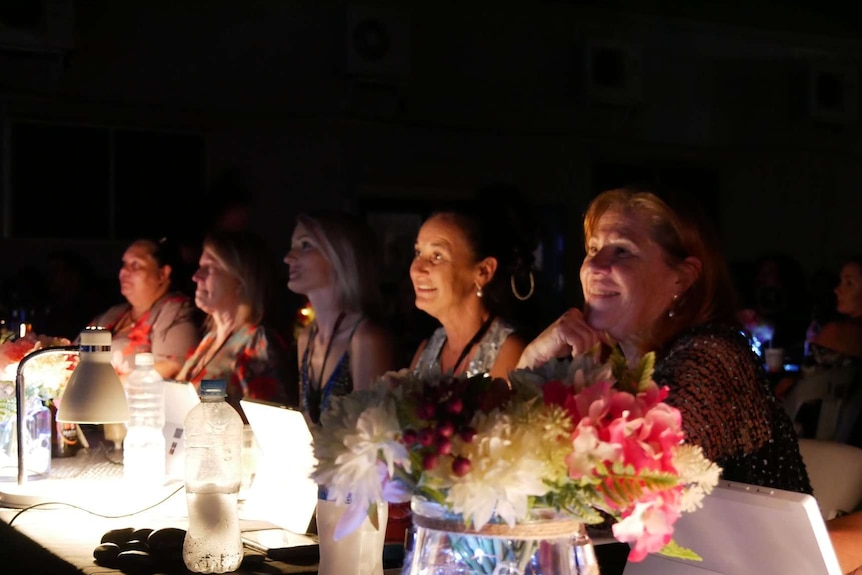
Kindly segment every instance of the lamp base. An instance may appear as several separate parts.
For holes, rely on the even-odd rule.
[[[168,498],[183,490],[183,483],[179,481],[172,481],[143,488],[139,485],[131,485],[121,477],[111,479],[84,479],[52,478],[31,481],[20,485],[16,483],[4,484],[0,483],[0,507],[22,509],[38,505],[47,509],[74,506],[96,513],[115,515],[119,512],[133,512]]]
[[[20,485],[16,483],[0,484],[0,507],[21,509],[53,502],[68,499],[68,493],[64,492],[63,487],[64,480],[68,485],[68,480],[36,479]]]

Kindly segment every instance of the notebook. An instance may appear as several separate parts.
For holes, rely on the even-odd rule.
[[[262,452],[255,477],[241,509],[242,519],[265,521],[298,534],[306,533],[315,511],[318,490],[316,483],[309,477],[316,463],[312,447],[312,438],[305,419],[300,411],[275,403],[259,400],[243,399],[240,403]]]
[[[824,522],[814,497],[809,495],[726,481],[721,481],[714,491],[705,498],[703,507],[692,513],[684,513],[675,525],[674,538],[679,544],[695,551],[703,558],[702,562],[674,559],[652,554],[640,563],[627,562],[624,575],[765,575],[772,574],[843,575]]]
[[[165,424],[163,428],[163,433],[165,438],[166,456],[166,474],[169,479],[184,480],[184,420],[189,410],[199,403],[198,393],[193,384],[186,382],[180,382],[172,380],[165,380]]]

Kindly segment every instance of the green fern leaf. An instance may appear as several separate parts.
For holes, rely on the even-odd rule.
[[[694,561],[703,561],[702,557],[692,550],[678,545],[674,540],[672,540],[660,550],[659,554],[671,557]]]

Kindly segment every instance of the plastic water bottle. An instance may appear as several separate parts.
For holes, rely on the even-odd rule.
[[[199,573],[222,573],[236,570],[244,558],[238,512],[238,496],[242,475],[242,450],[243,422],[237,411],[225,401],[227,383],[223,380],[202,380],[199,392],[201,403],[190,410],[185,419],[185,484],[189,522],[183,546],[183,560],[188,570]]]
[[[135,357],[135,368],[127,377],[126,386],[129,409],[129,420],[123,446],[124,475],[127,480],[144,485],[159,485],[164,483],[166,455],[163,427],[165,423],[165,400],[163,379],[154,368],[154,358],[152,353],[138,353]]]

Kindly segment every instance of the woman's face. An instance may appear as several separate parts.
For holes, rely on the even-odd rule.
[[[289,267],[288,288],[293,292],[299,294],[306,294],[317,289],[331,287],[333,283],[332,268],[313,235],[311,235],[302,223],[298,223],[293,233],[291,241],[291,248],[283,260]]]
[[[862,270],[858,264],[852,263],[848,263],[843,266],[840,276],[839,282],[834,291],[837,297],[837,311],[852,317],[858,317],[862,316]]]
[[[448,216],[438,215],[427,220],[420,229],[414,247],[414,258],[410,267],[410,276],[414,287],[416,307],[421,310],[438,319],[448,311],[460,309],[469,298],[476,298],[477,282],[477,265],[469,248],[465,234]]]
[[[617,342],[636,341],[648,336],[658,320],[665,315],[672,304],[674,295],[679,293],[679,274],[668,265],[664,250],[650,238],[646,217],[616,209],[610,209],[601,216],[587,246],[587,253],[581,267],[580,275],[585,301],[585,311],[588,323],[593,327],[608,332]]]
[[[242,300],[242,281],[228,270],[224,264],[209,247],[204,247],[199,260],[199,267],[192,277],[196,285],[195,298],[195,305],[208,314],[235,311]]]
[[[147,242],[136,242],[127,248],[122,257],[122,264],[119,274],[120,289],[123,296],[133,305],[145,305],[150,304],[158,298],[167,289],[170,271],[170,267],[159,268],[157,262],[153,256],[152,248]]]

